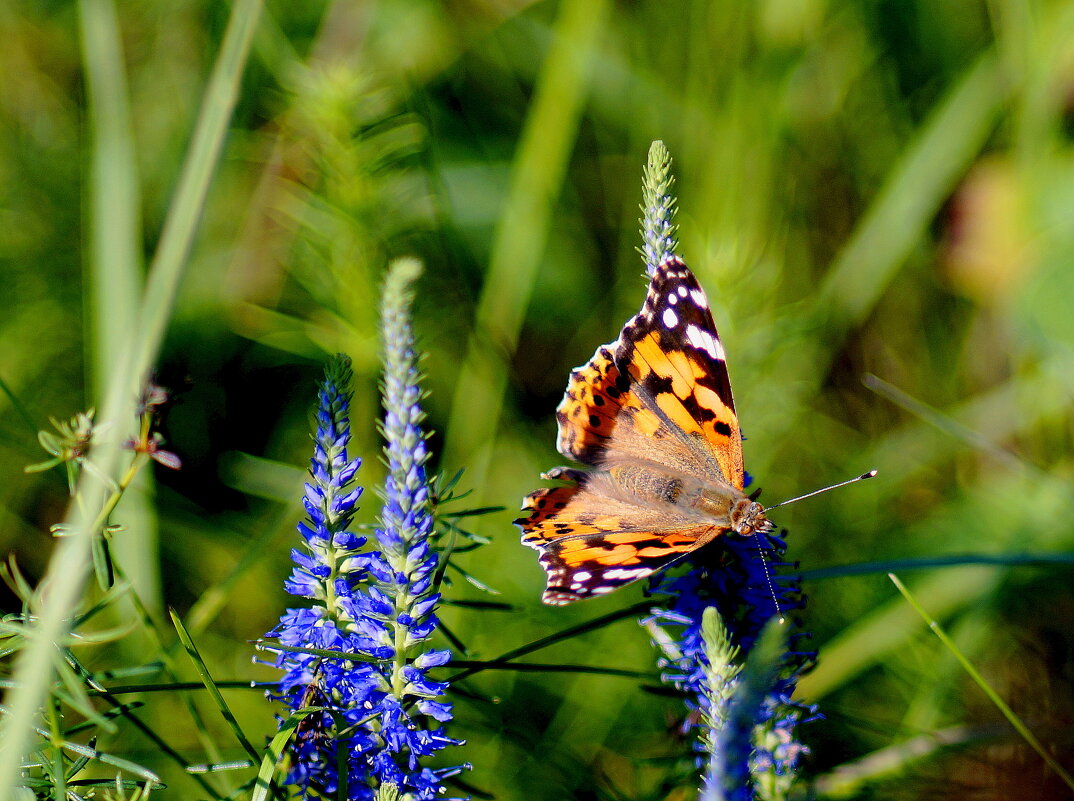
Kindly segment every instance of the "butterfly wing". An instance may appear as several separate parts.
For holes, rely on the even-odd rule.
[[[539,560],[547,575],[547,587],[542,598],[545,604],[559,605],[605,593],[649,575],[708,542],[726,530],[709,522],[700,522],[685,515],[677,516],[664,509],[647,508],[594,493],[585,488],[584,479],[582,485],[540,489],[525,498],[523,508],[531,514],[514,522],[523,529],[522,542],[540,552]]]
[[[562,455],[597,469],[591,473],[561,469],[546,477],[571,479],[577,485],[538,490],[525,498],[523,509],[531,514],[514,522],[523,529],[522,543],[537,549],[549,582],[542,600],[557,605],[607,592],[649,575],[729,530],[718,521],[698,514],[697,510],[634,496],[610,486],[603,478],[620,468],[653,476],[683,477],[730,497],[741,496],[744,477],[740,434],[723,351],[705,296],[686,264],[673,257],[656,268],[643,309],[627,323],[616,342],[598,348],[590,362],[572,372],[563,401],[557,409],[559,428],[557,446]]]
[[[741,491],[744,478],[740,432],[722,346],[704,292],[685,263],[673,256],[656,268],[643,309],[628,322],[615,343],[598,348],[590,362],[572,372],[563,401],[556,411],[559,428],[557,447],[564,456],[597,468],[622,463],[650,462],[715,484],[720,479]]]

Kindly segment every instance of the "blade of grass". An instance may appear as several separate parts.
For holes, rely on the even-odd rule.
[[[861,459],[869,463],[876,463],[886,475],[899,475],[904,481],[933,468],[937,461],[950,458],[950,437],[1001,459],[1001,463],[1017,468],[1018,474],[1031,475],[1036,482],[1058,487],[1062,479],[1052,474],[1039,472],[1030,464],[1014,455],[1017,463],[995,452],[1003,450],[1001,444],[1066,413],[1069,403],[1072,362],[1067,354],[1055,354],[1036,365],[1036,369],[942,410],[935,410],[915,404],[904,408],[917,417],[919,421],[902,426],[872,443]],[[865,378],[866,386],[885,395],[885,383]],[[901,396],[889,395],[893,401],[899,402]],[[948,436],[937,437],[937,429]]]
[[[270,553],[277,540],[294,529],[294,522],[300,515],[298,504],[289,504],[276,515],[273,523],[262,527],[259,533],[248,539],[248,543],[225,576],[206,588],[191,607],[188,613],[188,630],[196,636],[204,632],[226,606],[235,589],[254,567]]]
[[[113,766],[137,776],[142,780],[158,784],[162,781],[157,775],[148,769],[130,761],[79,743],[64,740],[57,743],[61,748],[89,759],[99,761]],[[41,728],[36,731],[44,737],[48,737],[49,733]]]
[[[174,681],[178,681],[179,671],[174,652],[166,644],[156,620],[142,602],[137,590],[132,590],[127,596],[132,612],[141,619],[143,631],[147,640],[161,659],[164,673]],[[180,697],[193,723],[193,729],[208,758],[220,762],[222,758],[192,697],[187,693],[181,693]],[[120,571],[121,578],[125,575]]]
[[[150,727],[131,711],[135,708],[134,705],[119,705],[115,698],[106,693],[100,695],[110,702],[116,704],[115,710],[124,718],[129,721],[162,753],[168,756],[172,761],[181,766],[186,764],[180,755]],[[218,793],[201,776],[193,776],[193,778],[207,795],[215,801],[223,801],[223,797]],[[15,788],[16,792],[11,795],[18,797],[21,786]],[[24,782],[29,785],[33,784],[34,780],[25,778]],[[0,705],[0,712],[8,712],[4,707]],[[246,681],[245,686],[250,685]],[[35,734],[37,730],[35,726]]]
[[[184,765],[182,758],[143,723],[133,712],[144,704],[140,702],[129,704],[119,704],[117,697],[97,682],[91,672],[77,659],[69,648],[66,652],[66,664],[70,665],[90,688],[85,693],[90,696],[102,698],[113,704],[113,709],[96,715],[108,721],[115,717],[122,717],[131,721],[154,741],[162,753],[169,755],[177,764]],[[196,730],[204,743],[204,727],[196,711],[191,713],[194,718]],[[213,798],[220,798],[219,794],[198,777],[197,779]],[[68,736],[80,729],[77,726],[67,731]],[[191,709],[194,703],[188,698],[183,698]],[[215,754],[215,747],[211,746],[205,751]],[[204,689],[204,685],[198,684],[196,689]],[[109,723],[108,729],[116,728]]]
[[[548,237],[553,206],[560,193],[590,83],[591,66],[609,4],[608,0],[567,0],[561,4],[551,37],[552,42],[541,70],[514,163],[509,191],[496,230],[489,265],[465,359],[458,375],[442,460],[444,465],[467,464],[471,486],[484,486],[507,383],[506,363],[514,353]]]
[[[639,671],[617,668],[571,664],[523,663],[477,660],[453,660],[448,663],[448,667],[464,668],[478,670],[498,670],[520,672],[555,673],[574,673],[629,678],[650,681],[656,678],[652,672]]]
[[[11,402],[12,406],[27,425],[28,431],[32,434],[36,434],[38,427],[32,416],[27,408],[6,381],[0,375],[0,391]]]
[[[221,715],[231,728],[237,740],[256,763],[260,760],[260,755],[246,737],[233,713],[221,693],[201,655],[179,617],[173,610],[169,610],[169,614],[181,641],[202,681],[219,710]]]
[[[255,789],[251,797],[251,801],[264,801],[269,798],[272,791],[271,781],[279,763],[283,756],[286,748],[304,714],[300,713],[295,713],[282,723],[279,730],[272,739],[261,761],[255,784]]]
[[[166,683],[131,685],[117,685],[102,693],[89,692],[91,696],[97,695],[101,697],[110,699],[125,694],[139,694],[156,692],[169,693],[180,691],[199,691],[207,689],[201,682],[168,682]],[[238,690],[247,690],[261,692],[278,688],[278,682],[253,682],[245,678],[244,680],[216,681],[215,686],[221,689]],[[135,705],[126,705],[126,709],[134,709]]]
[[[889,572],[888,576],[908,603],[921,617],[946,648],[958,661],[966,672],[982,690],[1018,733],[1041,757],[1072,791],[1074,791],[1074,778],[1060,765],[1054,759],[1044,746],[991,686],[946,633],[940,624],[926,611],[895,574]]]
[[[855,761],[838,766],[830,773],[817,777],[811,788],[819,798],[839,799],[860,797],[867,786],[878,781],[899,776],[912,764],[926,759],[945,748],[977,742],[987,738],[994,738],[1000,733],[997,727],[974,728],[966,726],[952,726],[902,741],[890,746],[874,751]]]
[[[878,662],[886,655],[899,649],[913,633],[916,624],[912,612],[901,602],[893,600],[862,616],[821,648],[824,656],[815,670],[803,677],[798,686],[802,698],[816,701]],[[967,566],[924,577],[916,590],[940,616],[946,616],[992,593],[1002,578],[1001,572],[987,567]]]
[[[846,333],[866,318],[926,232],[930,223],[981,150],[1011,92],[1011,80],[1002,71],[993,52],[987,51],[972,64],[948,93],[937,104],[899,160],[892,167],[884,183],[830,269],[813,298],[810,310],[792,323],[801,330],[825,332],[824,337],[801,338],[807,347],[790,352],[772,370],[783,377],[783,386],[796,397],[785,397],[780,409],[805,408],[827,372],[826,365]],[[788,428],[801,425],[797,416],[781,413],[763,422],[772,439],[778,440]]]
[[[124,351],[134,329],[142,282],[140,198],[119,26],[114,0],[80,0],[79,13],[85,69],[91,154],[86,204],[88,244],[84,258],[85,318],[89,323],[86,347],[94,407],[102,404],[106,380],[116,355]],[[157,527],[151,497],[151,474],[143,471],[135,482],[119,517],[131,533],[114,541],[113,552],[143,599],[159,614],[162,607],[158,558]],[[127,610],[121,607],[115,613],[123,617]]]
[[[1015,470],[1030,469],[1038,479],[1043,475],[1044,471],[1004,448],[983,435],[921,401],[875,375],[869,373],[863,377],[862,382],[865,386],[924,422],[958,440],[966,443]]]
[[[557,643],[603,627],[619,620],[650,611],[654,604],[650,599],[585,622],[511,650],[487,662],[498,665]],[[452,676],[447,680],[449,684],[479,672],[481,668],[468,668]]]
[[[125,351],[113,364],[101,420],[112,425],[109,439],[93,449],[91,456],[105,475],[117,475],[125,432],[133,422],[138,388],[158,352],[202,208],[227,129],[262,0],[238,0],[233,7],[218,60],[208,86],[191,145],[153,263],[132,339],[133,351]],[[0,796],[10,796],[19,782],[21,761],[30,746],[34,725],[52,679],[51,660],[54,643],[61,641],[82,591],[90,562],[91,543],[100,526],[96,511],[103,507],[108,487],[87,472],[79,483],[78,496],[65,521],[70,533],[59,542],[40,586],[49,590],[39,599],[36,629],[28,647],[19,654],[12,671],[18,688],[4,695],[11,708],[0,727]]]
[[[79,0],[79,11],[91,144],[87,205],[89,236],[85,258],[87,318],[92,320],[93,336],[90,341],[92,352],[87,360],[92,366],[92,376],[95,381],[93,396],[99,398],[104,394],[103,382],[122,344],[131,334],[141,292],[140,199],[123,60],[123,50],[114,0]]]
[[[187,773],[217,773],[243,769],[251,767],[253,763],[248,760],[238,760],[231,762],[201,763],[187,767]]]
[[[1009,468],[1030,477],[1037,484],[1046,484],[1074,496],[1068,482],[999,444],[1014,431],[1028,429],[1042,424],[1041,418],[1054,414],[1055,406],[1065,403],[1068,396],[1066,392],[1056,390],[1054,379],[1050,375],[1045,378],[1052,394],[1052,402],[1040,400],[1032,412],[1020,404],[1020,414],[999,415],[999,417],[1014,417],[1020,420],[1013,429],[1001,433],[993,423],[998,417],[994,414],[977,420],[987,423],[988,436],[951,416],[931,407],[875,375],[868,374],[862,378],[864,385],[929,425],[956,440],[987,455]],[[1012,392],[1027,395],[1026,380],[1020,377],[1009,390],[1006,386],[991,390],[989,395],[999,394],[1008,398]],[[972,402],[975,406],[981,400],[977,398]]]
[[[841,328],[856,325],[868,314],[927,229],[934,216],[983,147],[1012,88],[993,53],[990,49],[968,68],[962,78],[940,102],[891,174],[825,277],[815,300],[817,309],[826,311]]]

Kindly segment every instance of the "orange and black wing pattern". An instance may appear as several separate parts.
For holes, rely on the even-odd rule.
[[[716,526],[683,518],[677,519],[660,510],[652,510],[598,495],[586,489],[584,476],[580,485],[540,489],[525,498],[523,508],[530,515],[515,522],[524,528],[522,542],[540,552],[539,560],[547,575],[547,586],[542,598],[545,604],[559,605],[607,593],[623,585],[646,577],[706,543],[725,530]]]
[[[744,479],[740,433],[722,348],[704,293],[684,262],[670,257],[655,270],[643,308],[624,327],[617,341],[599,348],[588,363],[572,372],[565,395],[557,410],[559,452],[595,470],[597,474],[620,467],[688,478],[731,495],[741,492]],[[648,575],[723,533],[726,528],[668,504],[609,490],[607,482],[591,482],[586,471],[558,469],[545,477],[567,479],[576,485],[538,490],[525,498],[523,510],[529,515],[515,521],[523,531],[522,543],[538,550],[549,579],[544,601],[555,605],[603,593]]]
[[[743,487],[744,476],[741,435],[722,346],[704,292],[685,263],[674,257],[663,262],[654,273],[643,309],[623,328],[613,355],[618,370],[627,376],[632,395],[636,396],[679,435],[684,436],[715,458],[725,481],[740,491]]]

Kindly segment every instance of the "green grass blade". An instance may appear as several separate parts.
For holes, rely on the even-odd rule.
[[[951,639],[940,625],[923,607],[895,575],[889,572],[888,576],[909,604],[921,617],[948,650],[958,661],[966,672],[982,690],[1018,733],[1042,758],[1070,789],[1074,792],[1074,778],[1060,765],[1054,759],[1044,746],[991,686]]]
[[[189,610],[187,617],[189,631],[196,636],[204,632],[226,607],[237,587],[272,549],[286,532],[294,531],[294,521],[302,514],[296,504],[285,507],[275,518],[275,523],[263,526],[258,534],[251,538],[225,576],[205,589]]]
[[[209,84],[193,140],[153,264],[135,332],[133,354],[125,350],[110,374],[102,421],[113,424],[111,438],[92,451],[93,460],[106,475],[117,474],[125,432],[133,421],[138,386],[157,355],[211,178],[224,139],[250,43],[262,5],[261,0],[238,0],[233,8],[218,61]],[[97,527],[96,514],[103,506],[108,487],[87,473],[79,484],[79,503],[73,504],[66,521],[70,534],[59,542],[42,583],[50,591],[39,605],[36,629],[28,647],[20,653],[12,671],[18,688],[5,694],[11,710],[0,727],[0,796],[8,796],[19,781],[21,760],[30,747],[33,728],[52,679],[51,658],[55,643],[61,641],[83,588],[90,563],[90,544]]]
[[[93,336],[89,355],[95,386],[92,396],[100,398],[104,393],[103,383],[117,354],[134,329],[138,300],[142,292],[140,230],[140,198],[122,46],[116,9],[113,0],[80,0],[79,9],[91,147],[87,205],[88,247],[85,257],[87,318],[92,321]]]
[[[35,433],[39,430],[37,425],[28,409],[8,383],[0,375],[0,393],[7,397],[12,406],[26,424],[29,431]]]
[[[892,167],[884,183],[823,280],[802,323],[806,329],[825,332],[824,340],[812,339],[809,352],[798,351],[773,369],[797,397],[785,397],[784,408],[794,408],[813,395],[826,371],[830,350],[854,327],[869,315],[913,250],[928,232],[928,226],[981,151],[1012,89],[990,51],[971,66],[945,97],[941,98],[899,160]],[[777,439],[781,436],[779,429],[801,424],[796,416],[783,414],[769,422],[778,429],[769,435]]]
[[[139,777],[141,780],[159,784],[161,780],[156,774],[140,765],[122,758],[85,745],[65,740],[58,743],[64,749],[87,759],[108,764]],[[48,736],[47,732],[42,729],[38,732],[44,736]]]
[[[591,631],[600,629],[617,621],[650,611],[653,605],[653,601],[647,600],[568,628],[509,651],[489,660],[487,664],[500,664],[534,652]],[[481,667],[465,669],[447,679],[448,683],[454,683],[464,678],[479,672],[485,667]]]
[[[904,645],[916,632],[916,620],[911,611],[896,598],[863,616],[822,647],[824,656],[815,670],[803,677],[799,684],[799,691],[804,698],[816,701],[847,682]],[[994,591],[1002,577],[1000,572],[986,566],[967,566],[948,570],[926,577],[918,584],[917,591],[940,616],[947,616],[987,596]]]
[[[272,739],[260,763],[254,792],[251,796],[251,801],[266,801],[272,793],[271,781],[290,741],[303,715],[295,714],[288,718],[281,726],[278,732]]]
[[[856,563],[801,571],[798,575],[804,580],[815,580],[858,575],[885,574],[895,571],[930,569],[940,567],[957,567],[967,565],[991,565],[999,567],[1028,566],[1048,566],[1074,564],[1074,553],[1054,553],[1043,552],[1015,554],[1011,553],[995,554],[958,554],[943,556],[885,560],[881,561]]]
[[[867,315],[919,241],[944,201],[979,154],[1011,90],[992,51],[981,57],[938,105],[885,184],[827,274],[816,298],[816,308],[832,314],[832,320],[842,327],[856,325]]]
[[[94,406],[102,403],[107,379],[116,355],[124,352],[135,328],[138,303],[142,290],[141,206],[121,38],[114,0],[80,0],[79,7],[86,82],[91,154],[86,208],[88,243],[84,259],[85,317],[89,322],[86,348]],[[156,521],[151,497],[152,477],[144,470],[135,481],[117,519],[130,530],[130,534],[116,539],[113,550],[129,579],[145,601],[159,614],[162,608]],[[127,611],[125,601],[116,613],[122,617]]]
[[[256,763],[260,759],[260,755],[246,737],[233,713],[222,695],[201,655],[179,617],[173,610],[169,610],[169,614],[178,634],[200,677],[205,687],[216,704],[222,716],[231,728],[237,740]]]
[[[262,0],[237,0],[223,42],[220,57],[213,71],[174,200],[162,231],[160,244],[152,262],[137,333],[142,337],[135,361],[135,378],[139,381],[144,371],[152,364],[162,339],[198,222],[222,148],[255,28],[262,8]]]
[[[840,765],[831,772],[817,777],[814,781],[811,788],[818,798],[845,799],[861,797],[869,785],[883,780],[897,777],[905,772],[913,764],[930,758],[945,748],[975,743],[987,738],[993,738],[999,733],[995,727],[975,728],[964,726],[952,726],[908,739],[872,752],[857,760]]]

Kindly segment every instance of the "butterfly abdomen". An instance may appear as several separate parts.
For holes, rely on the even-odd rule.
[[[714,488],[692,478],[664,471],[655,466],[640,464],[615,466],[586,476],[586,485],[589,490],[605,496],[624,500],[632,504],[651,508],[660,506],[673,507],[676,514],[726,528],[733,528],[735,514],[742,522],[747,519],[751,505],[761,508],[730,487]]]
[[[631,499],[635,502],[676,505],[680,504],[684,495],[690,493],[689,483],[680,478],[655,471],[647,466],[635,465],[626,465],[610,468],[605,473],[617,494]]]

